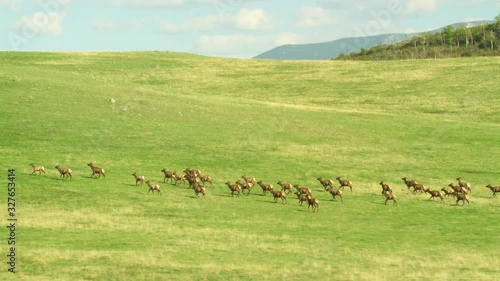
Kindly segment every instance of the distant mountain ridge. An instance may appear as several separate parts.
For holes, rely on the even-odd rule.
[[[356,37],[344,38],[327,42],[304,44],[291,44],[279,46],[254,57],[254,59],[292,60],[326,60],[335,58],[342,54],[346,54],[355,52],[359,52],[362,48],[367,49],[384,44],[394,44],[409,39],[418,34],[429,32],[439,32],[445,28],[445,27],[431,31],[405,34],[405,33],[388,34],[360,37]],[[472,22],[456,23],[451,25],[455,27],[464,26],[475,26],[490,23],[493,21],[474,21]]]

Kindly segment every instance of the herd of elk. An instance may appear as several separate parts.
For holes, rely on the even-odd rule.
[[[246,182],[236,181],[235,185],[228,182],[224,183],[229,187],[232,196],[239,197],[240,193],[246,194],[242,191],[247,190],[246,195],[248,196],[256,182],[261,187],[264,195],[269,191],[273,196],[274,201],[281,199],[282,203],[286,203],[286,195],[290,195],[295,187],[297,197],[301,206],[303,202],[308,202],[308,209],[312,206],[313,212],[318,211],[319,207],[319,201],[311,196],[311,189],[306,187],[300,187],[298,183],[294,185],[280,181],[276,182],[282,189],[276,192],[272,185],[264,183],[260,180],[258,181],[253,177],[247,177],[244,175],[240,177]],[[456,178],[458,185],[452,183],[448,184],[451,189],[431,190],[414,180],[409,180],[405,177],[402,178],[409,192],[413,188],[412,194],[423,193],[429,193],[430,197],[428,200],[435,198],[440,198],[441,202],[444,202],[444,196],[452,196],[456,198],[456,205],[461,201],[463,206],[465,202],[470,203],[468,194],[472,192],[470,183],[462,181],[460,177]],[[210,187],[214,185],[211,176],[201,175],[200,171],[196,169],[192,170],[188,168],[184,170],[184,174],[168,171],[165,169],[160,170],[164,175],[163,182],[169,181],[174,184],[183,183],[188,182],[190,188],[194,190],[196,198],[201,193],[204,199],[207,191],[202,184],[210,183]],[[336,190],[333,186],[334,184],[332,180],[319,177],[317,179],[325,191],[332,195],[332,200],[336,200],[336,196],[340,197],[341,201],[344,201],[342,190],[348,186],[352,192],[352,182],[338,177],[336,179],[340,185]],[[135,186],[141,186],[145,181],[149,188],[147,193],[156,191],[161,196],[160,186],[145,180],[145,177],[134,172]],[[380,183],[385,200],[384,205],[390,200],[393,200],[393,205],[397,205],[396,196],[389,185],[381,181]],[[87,164],[92,170],[91,178],[100,178],[101,174],[105,179],[105,169],[95,166],[91,162]],[[54,167],[58,170],[61,180],[72,179],[72,170],[68,168],[61,168],[59,164]],[[31,174],[46,174],[43,166],[30,163],[29,165],[33,170]],[[489,184],[485,186],[493,192],[493,197],[497,197],[496,193],[500,193],[500,186],[493,186]]]

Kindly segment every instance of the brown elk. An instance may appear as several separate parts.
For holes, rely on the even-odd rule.
[[[328,179],[324,179],[321,177],[317,178],[317,179],[321,184],[324,187],[325,191],[330,187],[333,187],[333,181]]]
[[[440,198],[442,203],[444,203],[444,199],[440,191],[436,190],[434,190],[426,189],[425,192],[430,194],[432,196],[427,200],[431,200],[432,198],[436,197]]]
[[[244,174],[241,178],[245,180],[245,182],[249,183],[253,185],[256,183],[256,179],[253,177],[246,177]]]
[[[300,193],[301,192],[297,191],[293,194],[296,194],[300,204],[301,207],[302,205],[303,202],[307,202],[307,199],[309,195]]]
[[[311,189],[306,187],[299,187],[299,185],[297,184],[295,185],[294,186],[299,193],[302,194],[311,195]]]
[[[178,182],[185,183],[186,181],[185,175],[177,174],[179,173],[175,172],[173,174],[174,183],[176,186]]]
[[[165,183],[167,179],[171,181],[172,184],[174,180],[174,173],[169,171],[168,172],[165,168],[160,171],[164,173],[164,183]]]
[[[458,181],[459,186],[460,186],[469,192],[471,192],[471,185],[469,183],[461,181],[461,178],[459,177],[455,179]]]
[[[491,186],[491,184],[488,184],[486,187],[490,189],[493,193],[493,195],[495,198],[496,196],[497,198],[496,193],[500,193],[500,186]]]
[[[454,183],[450,183],[448,186],[452,188],[454,192],[464,193],[467,194],[468,192],[465,188],[459,185],[455,186],[455,185],[452,184]]]
[[[207,182],[210,183],[210,184],[213,188],[213,182],[211,177],[209,176],[200,176],[202,175],[198,176],[199,180],[204,184]]]
[[[468,197],[466,193],[455,192],[456,201],[456,205],[458,205],[458,202],[461,201],[463,202],[462,207],[465,203],[466,200],[469,205],[469,202]]]
[[[393,201],[393,205],[397,205],[396,196],[396,195],[389,193],[384,193],[384,195],[386,199],[384,204],[387,205],[387,201],[391,200]]]
[[[287,203],[286,197],[284,192],[282,191],[278,191],[270,190],[270,191],[273,196],[275,203],[277,203],[278,198],[280,198],[282,202],[283,204],[283,202]]]
[[[338,189],[339,190],[336,190],[332,187],[331,187],[327,190],[333,197],[334,200],[336,196],[339,196],[342,202],[343,202],[343,199],[342,190]]]
[[[340,185],[339,190],[341,187],[343,190],[345,186],[346,188],[346,186],[350,188],[350,191],[352,191],[352,182],[348,180],[343,180],[339,177],[336,178]]]
[[[319,210],[319,200],[308,195],[307,198],[308,207],[308,211],[309,211],[309,207],[313,206],[312,207],[313,213],[316,210],[317,213]]]
[[[277,184],[280,185],[281,189],[281,191],[285,191],[287,195],[291,194],[293,192],[293,188],[292,184],[288,183],[283,183],[282,181],[278,181]]]
[[[147,183],[145,184],[147,184],[149,189],[147,193],[148,195],[151,190],[153,195],[155,191],[159,194],[157,195],[162,195],[160,190],[160,186],[157,184],[151,184],[149,180],[145,182]]]
[[[266,194],[267,191],[269,191],[273,190],[273,186],[270,184],[265,184],[261,181],[258,181],[257,184],[259,184],[261,187],[264,194]]]
[[[45,174],[45,170],[43,166],[35,165],[32,163],[30,164],[29,164],[33,169],[32,175],[33,174],[37,171],[39,176],[40,174],[43,173]]]
[[[235,191],[238,198],[241,191],[241,186],[238,184],[231,184],[229,181],[225,183],[231,191],[231,194],[234,198],[234,196]]]
[[[247,191],[246,195],[248,196],[251,191],[253,187],[253,185],[251,183],[247,182],[243,183],[239,180],[235,183],[239,185],[240,185],[241,189],[241,192],[245,195],[244,190],[248,190]]]
[[[443,188],[440,190],[444,192],[442,193],[444,193],[446,197],[452,196],[456,195],[453,193],[456,192],[452,189],[448,189],[448,190],[444,188]]]
[[[382,192],[381,193],[383,194],[388,193],[392,194],[393,192],[389,185],[385,184],[382,180],[379,184],[380,184],[382,188]]]
[[[407,187],[408,190],[411,190],[409,189],[413,187],[417,184],[419,184],[414,180],[407,180],[406,176],[405,178],[404,176],[402,179]]]
[[[63,180],[67,179],[69,177],[71,181],[72,177],[72,173],[71,169],[67,168],[60,168],[60,165],[58,165],[54,167],[60,172],[60,176],[62,179]]]
[[[198,199],[199,195],[200,192],[202,195],[203,200],[204,199],[206,198],[205,195],[205,187],[203,186],[195,186],[194,188],[193,186],[194,193],[195,191],[195,195]]]
[[[94,177],[95,173],[96,174],[99,176],[96,178],[100,178],[101,174],[105,179],[105,170],[99,167],[95,167],[91,161],[90,163],[86,164],[91,168],[92,172],[91,177]]]
[[[133,175],[136,181],[136,186],[141,185],[144,183],[145,177],[141,175],[137,175],[135,171],[132,175]]]
[[[418,192],[420,194],[425,193],[426,187],[424,185],[420,184],[419,185],[418,183],[413,186],[414,187],[414,191],[411,193],[416,194]]]

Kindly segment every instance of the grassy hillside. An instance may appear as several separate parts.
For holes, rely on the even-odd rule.
[[[484,185],[500,185],[500,81],[498,73],[500,58],[481,58],[409,61],[364,62],[342,61],[300,62],[223,59],[164,52],[112,53],[4,53],[0,53],[0,148],[4,190],[0,195],[4,225],[1,229],[3,261],[0,279],[13,278],[7,270],[7,168],[16,168],[16,247],[18,280],[315,280],[498,280],[499,202]],[[258,185],[249,196],[232,198],[224,182],[238,180],[244,174],[275,185],[278,180],[310,187],[320,202],[319,213],[312,213],[288,195],[288,204],[275,203],[269,195],[262,195]],[[442,204],[426,195],[411,195],[400,178],[413,178],[433,189],[442,189],[459,177],[473,185],[469,203],[462,207],[449,197]],[[214,187],[207,186],[207,198],[198,200],[187,186],[164,183],[161,169],[180,172],[186,168],[197,168],[214,179]],[[355,189],[344,192],[344,203],[332,200],[316,179],[340,177],[352,180]],[[147,194],[147,187],[135,187],[134,171],[161,185],[162,196]],[[398,199],[398,206],[385,205],[378,182],[389,183]],[[106,179],[90,179],[89,161],[106,169]],[[73,169],[73,180],[61,181],[54,165]],[[31,175],[30,162],[45,166],[47,175]]]

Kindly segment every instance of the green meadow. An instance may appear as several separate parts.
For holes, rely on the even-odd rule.
[[[205,57],[189,54],[162,52],[72,53],[0,52],[0,73],[1,231],[1,280],[498,280],[500,276],[500,199],[494,198],[486,184],[500,185],[500,57],[432,60],[364,62],[358,61],[272,61]],[[294,194],[287,196],[287,203],[276,202],[257,185],[248,196],[232,197],[224,182],[240,180],[244,174],[277,186],[279,180],[308,187],[319,201],[318,213],[299,205]],[[429,194],[415,195],[408,191],[401,177],[415,180],[437,191],[460,178],[473,186],[468,205],[450,198],[429,200]],[[180,172],[189,167],[213,178],[214,186],[206,185],[206,199],[196,198],[186,184],[163,183],[162,169]],[[316,178],[334,179],[339,177],[353,181],[353,191],[344,190],[344,203],[325,192]],[[8,197],[16,199],[15,274],[9,271]],[[134,171],[161,186],[162,195],[148,193],[147,185],[135,186]],[[397,197],[397,205],[381,196],[380,180],[390,185]],[[15,168],[16,196],[8,196],[8,168]],[[106,178],[92,179],[89,161],[106,170]],[[55,165],[73,170],[72,180],[61,180]],[[31,163],[45,166],[46,175],[32,175]]]

